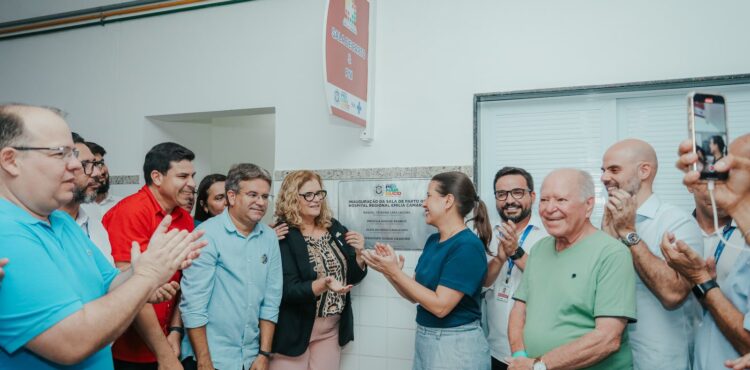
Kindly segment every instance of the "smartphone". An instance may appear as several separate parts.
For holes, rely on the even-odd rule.
[[[716,172],[714,166],[717,161],[727,155],[729,141],[728,137],[727,120],[725,100],[721,95],[692,92],[688,96],[688,121],[689,135],[693,142],[693,152],[698,155],[699,161],[693,165],[693,169],[700,172],[700,179],[727,180],[728,172]]]

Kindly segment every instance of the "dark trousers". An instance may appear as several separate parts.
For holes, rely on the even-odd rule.
[[[491,369],[494,370],[507,370],[508,366],[508,365],[498,360],[493,357],[491,357]]]
[[[158,370],[158,363],[154,362],[155,363],[136,363],[123,361],[114,359],[114,369],[117,370]]]

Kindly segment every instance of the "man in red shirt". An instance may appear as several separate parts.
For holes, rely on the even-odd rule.
[[[154,146],[146,155],[143,168],[146,185],[136,193],[124,199],[106,213],[102,221],[109,234],[112,250],[112,255],[118,269],[130,266],[131,244],[134,240],[141,244],[141,249],[145,250],[151,235],[164,217],[171,214],[173,220],[169,228],[192,231],[194,227],[194,220],[182,207],[186,205],[193,195],[195,188],[193,160],[195,156],[192,151],[176,143],[166,142]],[[163,369],[182,368],[178,358],[180,351],[180,343],[183,330],[176,298],[162,303],[152,305],[148,304],[142,309],[129,329],[113,345],[112,350],[116,370],[144,369]],[[181,275],[179,271],[172,277],[172,281],[179,281]]]

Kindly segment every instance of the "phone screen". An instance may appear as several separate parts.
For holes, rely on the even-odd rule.
[[[694,142],[694,152],[698,155],[699,161],[694,167],[695,170],[700,171],[702,179],[727,179],[727,173],[717,173],[714,168],[716,162],[727,155],[729,141],[728,136],[725,102],[724,96],[698,93],[692,93],[689,97],[690,110],[691,132]]]

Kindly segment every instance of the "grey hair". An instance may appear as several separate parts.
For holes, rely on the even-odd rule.
[[[227,192],[231,190],[236,193],[239,192],[240,187],[239,185],[241,181],[248,181],[258,179],[264,180],[272,185],[271,177],[268,171],[252,163],[242,163],[233,165],[229,171],[225,184],[225,189]]]
[[[580,194],[583,200],[590,198],[595,196],[595,187],[593,179],[590,173],[579,169],[574,169],[578,172],[579,176]]]

